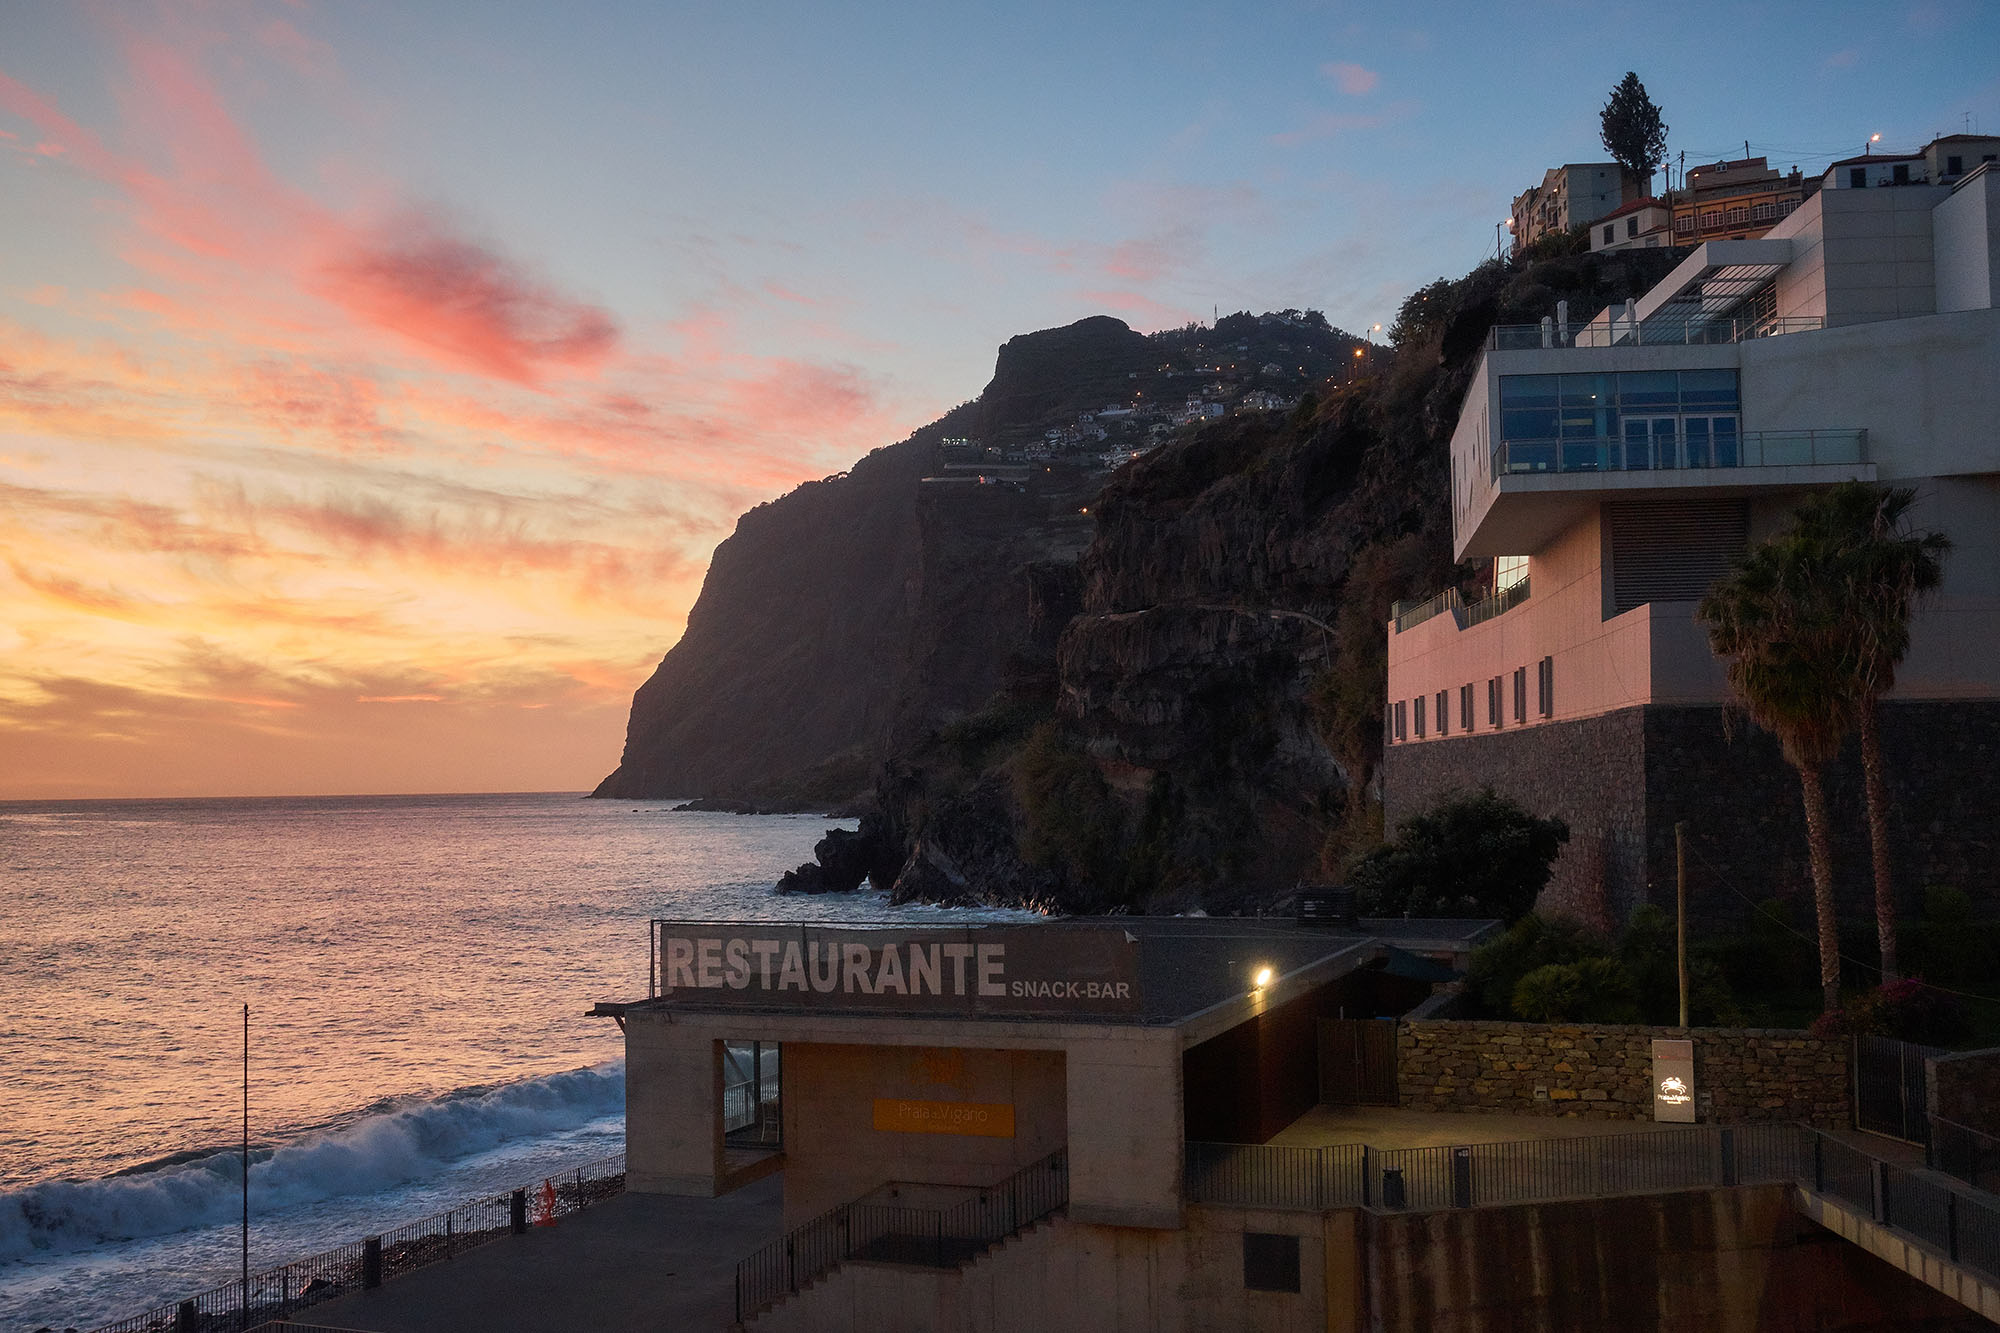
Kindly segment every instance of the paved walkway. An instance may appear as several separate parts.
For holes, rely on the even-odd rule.
[[[1320,1105],[1305,1114],[1269,1141],[1276,1146],[1309,1147],[1364,1143],[1374,1148],[1387,1149],[1647,1133],[1685,1127],[1646,1120],[1604,1120],[1549,1116],[1422,1112],[1382,1107],[1343,1107]]]
[[[734,1318],[734,1274],[736,1262],[781,1233],[782,1177],[772,1176],[715,1200],[626,1193],[582,1211],[552,1228],[531,1228],[526,1236],[504,1238],[465,1254],[392,1279],[378,1289],[352,1294],[299,1312],[301,1322],[379,1333],[644,1333],[722,1331]]]

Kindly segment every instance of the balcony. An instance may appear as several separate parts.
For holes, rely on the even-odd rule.
[[[1867,462],[1865,429],[1808,430],[1723,433],[1697,438],[1686,435],[1509,440],[1501,442],[1492,452],[1492,476],[1496,479],[1509,476],[1782,467],[1857,465]]]
[[[1477,602],[1466,603],[1458,589],[1452,587],[1419,604],[1396,602],[1392,607],[1394,631],[1399,634],[1448,611],[1454,613],[1456,628],[1463,629],[1491,619],[1521,604],[1529,597],[1530,581],[1525,576]]]
[[[1551,319],[1536,325],[1495,325],[1488,331],[1488,350],[1507,351],[1571,348],[1580,349],[1632,348],[1641,346],[1726,345],[1767,337],[1820,330],[1825,322],[1819,317],[1790,317],[1744,316],[1733,318],[1707,319],[1655,318],[1637,322],[1618,320],[1561,326]]]

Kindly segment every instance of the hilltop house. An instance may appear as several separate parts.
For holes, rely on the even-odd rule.
[[[1708,241],[1651,290],[1574,328],[1562,322],[1493,329],[1450,446],[1454,556],[1493,562],[1490,595],[1468,602],[1455,591],[1398,610],[1389,632],[1384,800],[1391,825],[1450,790],[1487,784],[1573,827],[1552,890],[1574,905],[1620,918],[1643,900],[1673,900],[1675,822],[1685,820],[1696,853],[1698,909],[1721,917],[1806,878],[1796,784],[1768,737],[1725,721],[1725,677],[1693,615],[1696,602],[1747,546],[1780,526],[1803,493],[1850,477],[1918,487],[1916,521],[1953,539],[1943,591],[1921,615],[1882,723],[1904,824],[1898,868],[1906,892],[1940,881],[1993,897],[1997,887],[1987,840],[2000,812],[2000,427],[2000,165],[1977,165],[1947,185],[1847,189],[1833,167],[1826,184],[1758,239]],[[1860,896],[1867,882],[1857,778],[1840,770],[1831,787],[1846,890]]]
[[[1514,198],[1511,213],[1511,228],[1515,246],[1524,248],[1548,234],[1564,232],[1582,223],[1594,221],[1637,197],[1639,182],[1629,179],[1621,166],[1616,162],[1570,163],[1546,170],[1543,181]]]

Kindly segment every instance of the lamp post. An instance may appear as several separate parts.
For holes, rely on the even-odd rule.
[[[1507,242],[1514,227],[1513,219],[1511,217],[1496,223],[1496,260],[1505,260],[1507,252]]]

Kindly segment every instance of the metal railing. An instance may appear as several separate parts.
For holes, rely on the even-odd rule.
[[[1525,576],[1478,601],[1467,603],[1457,588],[1448,589],[1419,604],[1396,602],[1392,606],[1394,632],[1401,633],[1446,612],[1455,613],[1457,627],[1462,629],[1491,619],[1521,604],[1530,595],[1529,578]]]
[[[1796,1126],[1695,1127],[1638,1134],[1383,1150],[1360,1144],[1310,1148],[1188,1143],[1183,1185],[1189,1202],[1307,1210],[1359,1206],[1391,1212],[1593,1197],[1796,1179],[1803,1160]]]
[[[1825,1132],[1795,1124],[1727,1126],[1710,1126],[1549,1140],[1389,1149],[1352,1144],[1313,1148],[1192,1142],[1185,1145],[1183,1192],[1187,1203],[1296,1211],[1357,1207],[1382,1212],[1416,1212],[1785,1182],[1842,1202],[1958,1263],[2000,1280],[2000,1201],[1899,1166]]]
[[[1683,435],[1628,440],[1617,437],[1543,438],[1501,441],[1492,451],[1493,477],[1566,473],[1665,471],[1819,465],[1859,464],[1866,462],[1866,429],[1810,429],[1804,430],[1746,432],[1731,436],[1692,440]]]
[[[1672,345],[1725,345],[1761,338],[1823,329],[1824,319],[1817,317],[1744,316],[1726,319],[1706,320],[1657,317],[1638,323],[1622,318],[1604,323],[1588,322],[1557,325],[1553,320],[1531,325],[1495,325],[1490,329],[1486,345],[1490,350],[1585,349]]]
[[[1953,1176],[1977,1188],[1991,1192],[2000,1192],[2000,1138],[1933,1114],[1929,1118],[1930,1134],[1927,1146],[1927,1161],[1930,1168]]]
[[[1483,599],[1466,607],[1460,623],[1462,629],[1491,619],[1523,603],[1530,596],[1530,580],[1528,576],[1523,577]]]
[[[860,1202],[838,1206],[756,1251],[738,1264],[735,1277],[736,1320],[738,1324],[810,1285],[844,1262],[873,1261],[955,1269],[995,1244],[1062,1209],[1068,1202],[1067,1150],[1059,1150],[990,1187],[967,1187],[965,1201],[947,1208],[906,1207]]]
[[[236,1333],[284,1318],[293,1312],[445,1259],[533,1224],[551,1223],[622,1191],[624,1178],[623,1153],[595,1161],[506,1194],[486,1197],[346,1245],[251,1275],[248,1286],[237,1280],[140,1314],[95,1327],[91,1333]]]
[[[1391,610],[1395,632],[1399,633],[1427,621],[1448,610],[1454,610],[1463,605],[1462,595],[1457,588],[1449,588],[1420,603],[1407,603],[1400,601],[1393,603]]]
[[[1957,1190],[1935,1179],[1917,1175],[1824,1133],[1801,1129],[1801,1133],[1810,1136],[1808,1169],[1799,1180],[1801,1187],[1838,1200],[1883,1225],[1921,1243],[1952,1262],[1973,1269],[1991,1279],[2000,1279],[2000,1201]]]

